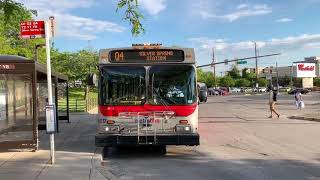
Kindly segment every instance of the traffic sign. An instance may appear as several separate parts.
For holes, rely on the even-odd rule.
[[[246,61],[240,60],[242,61],[237,61],[237,64],[247,64],[247,61]]]
[[[44,38],[45,38],[45,22],[43,21],[28,21],[20,23],[20,34],[21,38],[26,39]]]

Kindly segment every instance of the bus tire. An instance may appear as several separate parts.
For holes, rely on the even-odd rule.
[[[162,146],[158,146],[157,149],[157,153],[159,153],[159,155],[166,155],[167,151],[166,150],[166,145],[160,145]]]

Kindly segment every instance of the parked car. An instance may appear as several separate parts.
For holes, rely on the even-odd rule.
[[[212,88],[208,88],[208,95],[213,96],[211,95],[218,96],[219,95],[219,91],[217,91],[217,90]]]
[[[198,93],[199,101],[202,102],[207,102],[208,91],[207,87],[205,83],[202,83],[198,82],[197,85]]]
[[[261,87],[260,89],[259,87],[259,92],[267,92],[267,88],[265,87]]]
[[[252,92],[253,92],[253,89],[251,88],[243,88],[243,91],[241,91],[245,93]]]
[[[231,88],[231,93],[240,93],[241,91],[241,89],[237,88]]]
[[[220,95],[224,96],[229,95],[229,92],[224,89],[225,88],[222,88],[218,89],[218,90],[220,94]]]
[[[294,89],[288,92],[288,94],[294,94],[298,91],[302,94],[306,94],[310,92],[310,90],[309,89],[297,88],[295,89]]]
[[[279,90],[279,92],[287,92],[291,91],[291,88],[289,87],[280,87]]]
[[[77,79],[74,83],[75,87],[81,87],[82,85],[82,81],[78,80]]]

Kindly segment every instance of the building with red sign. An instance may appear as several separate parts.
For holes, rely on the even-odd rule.
[[[270,71],[273,72],[272,75],[274,77],[278,76],[279,78],[288,77],[293,77],[302,78],[302,87],[305,88],[312,88],[313,86],[313,78],[318,77],[320,77],[320,65],[319,67],[320,61],[320,57],[313,56],[315,57],[307,57],[302,61],[293,62],[291,66],[286,66],[278,67],[278,75],[277,73],[277,68],[275,67],[268,67],[264,68],[264,72],[260,72],[260,77],[266,77],[266,76]]]

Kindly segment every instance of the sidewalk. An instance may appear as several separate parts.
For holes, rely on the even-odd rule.
[[[49,136],[44,132],[40,132],[40,146],[38,152],[19,151],[21,152],[0,152],[0,180],[67,180],[71,179],[80,180],[84,179],[101,180],[106,179],[97,170],[100,165],[100,149],[95,148],[94,143],[94,136],[96,128],[96,114],[82,114],[71,114],[71,124],[60,122],[60,133],[55,135],[56,153],[56,162],[53,166],[49,163],[50,155]]]

